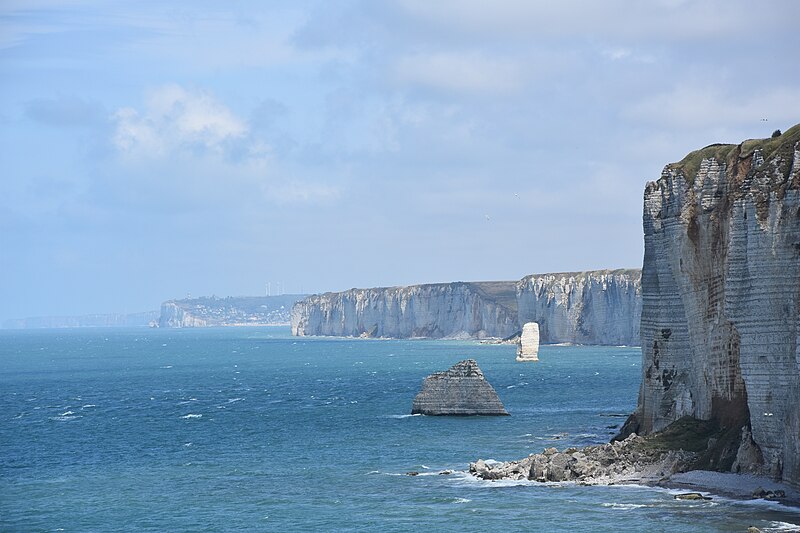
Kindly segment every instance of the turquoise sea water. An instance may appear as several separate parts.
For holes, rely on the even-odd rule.
[[[667,490],[639,487],[590,487],[478,481],[461,472],[438,476],[443,469],[462,471],[476,458],[516,459],[550,446],[559,448],[605,442],[635,405],[640,373],[639,348],[544,346],[537,364],[515,363],[515,347],[450,341],[392,341],[292,338],[286,328],[227,328],[195,330],[104,329],[0,332],[0,531],[487,531],[744,531],[751,524],[770,532],[800,524],[800,512],[769,503],[737,502],[716,497],[710,502],[676,501]],[[512,417],[408,417],[412,400],[425,376],[467,357],[476,359]]]

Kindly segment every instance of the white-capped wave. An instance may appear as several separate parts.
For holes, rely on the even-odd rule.
[[[800,524],[795,524],[786,522],[778,521],[771,521],[768,527],[761,529],[765,532],[795,532],[800,531]]]
[[[423,416],[421,414],[417,413],[416,414],[412,414],[394,415],[386,415],[383,417],[388,418],[397,419],[401,419],[419,416]]]
[[[645,504],[621,503],[602,503],[602,507],[608,507],[612,509],[623,510],[632,510],[642,508],[648,506]]]
[[[93,408],[97,406],[94,404],[87,404],[80,407],[83,409]]]
[[[458,486],[477,488],[487,488],[496,489],[505,487],[524,486],[547,486],[552,484],[526,480],[512,480],[508,479],[496,480],[483,480],[464,471],[455,471],[452,475],[447,476],[452,482]],[[422,475],[433,475],[431,474],[419,474]]]
[[[59,421],[69,421],[74,420],[83,417],[79,415],[62,415],[60,416],[50,417],[50,420]]]
[[[192,414],[190,413],[179,418],[186,419],[198,419],[203,417],[203,415],[201,414]]]

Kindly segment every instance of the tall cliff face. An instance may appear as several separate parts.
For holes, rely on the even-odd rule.
[[[432,338],[455,337],[485,338],[490,337],[508,337],[518,331],[514,282],[494,282],[476,283],[457,282],[446,284],[435,284],[385,288],[359,289],[311,296],[295,304],[292,310],[292,335],[308,335],[353,336],[384,338],[406,338],[423,337]]]
[[[504,338],[519,332],[523,323],[539,322],[542,342],[553,343],[563,342],[614,345],[638,345],[641,308],[640,270],[606,270],[577,273],[533,275],[517,282],[488,282],[440,284],[353,290],[312,296],[297,303],[292,310],[292,334],[297,335],[324,335],[405,338],[416,337],[439,338],[445,337]]]
[[[739,454],[732,468],[766,473],[800,485],[800,126],[796,126],[779,137],[733,145],[715,145],[693,153],[679,163],[666,166],[659,181],[647,185],[644,196],[645,257],[642,276],[643,304],[641,327],[643,354],[643,379],[636,416],[640,432],[654,432],[685,415],[717,422],[741,435]]]
[[[176,301],[167,301],[162,304],[159,319],[159,327],[176,327],[180,328],[201,327],[209,327],[208,321],[203,318],[193,315],[191,311]]]
[[[616,345],[639,345],[639,326],[641,314],[641,270],[608,270],[568,273],[535,275],[523,278],[517,285],[517,295],[520,323],[535,322],[539,324],[541,343],[560,343],[565,342],[587,344]]]
[[[4,329],[64,328],[93,327],[115,327],[148,326],[152,322],[157,321],[159,317],[158,311],[149,311],[147,312],[120,314],[99,314],[72,316],[61,316],[31,317],[19,319],[12,319],[4,321],[2,325]]]

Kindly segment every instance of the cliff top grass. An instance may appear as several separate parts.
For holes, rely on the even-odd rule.
[[[689,185],[693,184],[698,171],[703,160],[712,158],[720,162],[731,164],[734,156],[738,153],[740,158],[748,158],[756,149],[760,149],[765,161],[770,159],[776,152],[782,149],[791,150],[800,139],[800,124],[792,127],[778,136],[762,139],[749,139],[738,145],[734,144],[713,144],[692,152],[676,163],[669,164],[668,167],[681,172]]]
[[[415,288],[429,288],[442,289],[447,287],[460,286],[465,286],[476,292],[485,299],[496,303],[507,308],[510,312],[517,313],[516,290],[517,281],[484,281],[472,282],[456,281],[452,282],[431,283],[402,286],[362,288],[353,288],[348,291],[334,292],[325,292],[326,295],[340,294],[351,291],[370,291],[399,290]]]
[[[471,284],[483,297],[507,308],[515,313],[517,312],[516,286],[516,282],[472,282]]]
[[[626,275],[636,277],[641,275],[641,268],[620,268],[618,269],[604,269],[583,271],[563,272],[555,272],[536,274],[531,274],[523,277],[521,281],[525,282],[533,278],[546,277],[551,276],[561,278],[567,278],[572,277],[577,278],[586,276],[592,274],[621,275]]]

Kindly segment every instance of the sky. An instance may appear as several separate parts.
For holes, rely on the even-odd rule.
[[[643,251],[641,222],[643,186],[659,177],[664,165],[708,144],[762,137],[800,122],[799,1],[780,0],[535,1],[531,0],[175,1],[3,0],[0,4],[0,318],[155,310],[163,300],[191,295],[262,295],[270,282],[272,292],[303,293],[432,282],[518,279],[532,273],[641,266]]]

